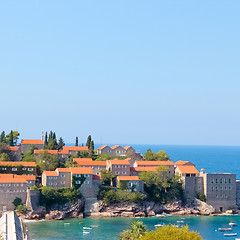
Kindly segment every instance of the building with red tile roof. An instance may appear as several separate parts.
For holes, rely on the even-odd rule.
[[[35,175],[36,173],[36,163],[34,162],[21,162],[7,161],[3,162],[4,161],[0,162],[0,174],[10,173],[18,175],[24,175],[22,174],[29,175]]]
[[[115,159],[113,160],[107,160],[107,162],[106,169],[113,172],[115,174],[119,176],[130,176],[130,164],[128,160],[121,160]]]
[[[138,176],[117,176],[117,184],[118,188],[119,188],[123,189],[121,188],[125,187],[125,190],[129,191],[144,192],[143,182],[141,181],[140,180]]]

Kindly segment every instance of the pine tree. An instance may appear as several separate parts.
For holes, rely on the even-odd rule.
[[[44,149],[48,149],[48,136],[46,131],[45,136],[44,145]]]
[[[64,148],[62,147],[66,145],[65,144],[62,137],[60,137],[58,143],[58,150],[60,150]]]
[[[14,145],[13,132],[11,129],[9,140],[9,145],[12,146]]]
[[[75,146],[78,146],[78,137],[76,137],[75,144]]]
[[[2,131],[1,135],[0,136],[0,141],[1,143],[5,143],[6,141],[5,131]]]
[[[89,135],[87,139],[86,145],[89,149],[90,147],[91,142],[92,138],[91,140],[91,135]]]

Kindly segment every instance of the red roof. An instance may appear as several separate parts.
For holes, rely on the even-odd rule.
[[[44,171],[43,174],[45,174],[47,176],[58,176],[58,173],[55,171]]]
[[[0,166],[19,166],[32,167],[36,167],[36,163],[34,162],[21,162],[23,161],[16,162],[10,161],[6,161],[4,162],[0,162]]]
[[[139,177],[137,176],[119,176],[117,177],[119,181],[132,181],[130,180],[135,181],[139,181]]]
[[[72,159],[79,165],[84,166],[106,166],[106,161],[93,161],[92,159],[84,158],[76,158]]]
[[[115,145],[110,148],[115,149],[121,146],[119,145]]]
[[[30,175],[22,175],[6,174],[0,174],[0,183],[26,183],[28,179],[29,180],[36,180],[36,176]]]
[[[127,161],[129,160],[121,160],[116,159],[112,160],[107,160],[113,165],[129,165],[131,164]]]
[[[136,161],[137,166],[146,166],[144,165],[155,166],[166,165],[168,166],[173,165],[175,164],[171,161]]]
[[[103,145],[97,149],[100,150],[108,146],[106,145]]]
[[[76,151],[88,151],[88,147],[86,146],[63,146],[63,150]]]
[[[191,165],[196,166],[194,164],[188,161],[177,161],[175,164],[175,165],[180,166],[187,165]]]
[[[139,172],[144,171],[156,171],[158,167],[159,166],[155,166],[153,167],[133,167],[132,170],[135,171]]]
[[[124,149],[126,149],[126,150],[132,147],[130,146],[125,146]]]
[[[179,169],[181,173],[188,174],[197,174],[200,172],[194,167],[196,166],[178,166],[178,170]]]
[[[16,151],[20,148],[18,147],[14,147],[10,146],[9,148],[8,146],[8,150],[12,151]]]
[[[58,154],[58,150],[51,150],[45,149],[42,149],[38,150],[34,150],[34,154],[37,154],[46,152],[52,154]]]
[[[31,139],[22,139],[21,142],[22,145],[26,144],[37,145],[42,145],[45,143],[41,140]]]
[[[90,167],[70,167],[70,170],[72,174],[92,174],[92,168]]]

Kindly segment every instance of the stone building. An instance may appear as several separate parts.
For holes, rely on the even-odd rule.
[[[35,185],[36,177],[32,175],[24,175],[4,174],[0,174],[0,214],[2,211],[9,210],[15,210],[15,206],[11,203],[16,199],[14,198],[19,198],[21,199],[23,204],[27,203],[26,202],[27,194],[27,189]]]
[[[36,163],[34,162],[22,162],[9,161],[5,162],[0,162],[0,174],[11,173],[19,175],[35,175],[36,173]]]
[[[171,161],[135,161],[134,165],[132,166],[136,168],[137,167],[156,167],[163,166],[161,167],[166,168],[166,170],[169,175],[169,176],[173,176],[174,174],[174,163]]]
[[[106,169],[106,161],[94,161],[90,158],[74,158],[73,161],[77,163],[79,166],[84,167],[91,167],[92,169],[93,174],[95,174],[99,175],[101,170],[104,169]]]
[[[44,145],[44,142],[42,140],[36,139],[22,139],[20,144],[18,145],[20,149],[21,152],[23,153],[29,150],[30,150],[31,146],[33,146],[34,144],[35,149],[43,149]]]
[[[239,210],[240,208],[240,180],[237,180],[236,183],[236,203],[238,207]]]
[[[195,165],[188,162],[185,164],[178,164],[178,165],[175,170],[175,174],[179,175],[180,176],[183,183],[183,187],[185,194],[186,198],[191,199],[196,198],[199,193],[204,193],[203,179],[204,178],[199,176],[199,172],[196,168]]]
[[[118,176],[130,176],[130,164],[128,160],[121,160],[116,159],[112,160],[107,160],[107,162],[106,169],[112,172]]]
[[[63,151],[68,151],[68,154],[71,155],[75,155],[79,152],[85,151],[86,152],[89,150],[87,146],[63,146]]]
[[[203,168],[200,174],[203,178],[204,188],[204,194],[206,195],[207,203],[208,204],[212,205],[216,210],[217,211],[222,212],[230,209],[234,209],[237,208],[236,201],[236,194],[237,190],[236,185],[236,174],[224,173],[217,173],[209,174],[205,173],[204,169]]]
[[[124,182],[126,186],[126,190],[129,191],[142,192],[143,194],[144,190],[144,185],[142,181],[140,180],[138,176],[118,176],[117,179],[117,187],[120,188],[121,184],[122,183]]]

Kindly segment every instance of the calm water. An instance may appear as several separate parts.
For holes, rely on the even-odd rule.
[[[190,161],[195,164],[198,170],[203,168],[209,173],[219,173],[223,172],[230,173],[236,173],[239,180],[240,178],[240,146],[197,146],[163,145],[133,145],[134,149],[138,152],[143,154],[150,148],[152,151],[157,152],[160,150],[165,150],[170,157],[172,161],[177,162],[175,161],[181,160]],[[96,145],[96,148],[100,146],[101,145]],[[125,144],[124,146],[129,144]]]
[[[130,218],[102,218],[96,219],[86,218],[84,219],[72,219],[61,221],[51,221],[32,223],[27,223],[27,226],[30,232],[31,239],[40,240],[60,240],[67,239],[72,240],[76,239],[97,240],[105,240],[109,239],[113,240],[117,240],[120,232],[125,229],[129,228],[130,222],[137,220]],[[212,217],[204,216],[197,216],[195,217],[185,217],[184,224],[187,224],[191,230],[198,231],[204,239],[208,240],[221,239],[226,239],[222,232],[216,231],[218,228],[228,224],[231,220],[235,220],[240,224],[240,216],[216,216]],[[177,220],[181,220],[181,218],[176,216],[169,216],[171,217],[161,218],[154,217],[139,219],[147,225],[148,230],[154,230],[154,225],[163,222],[167,224],[177,224]],[[89,230],[91,234],[83,234],[83,226],[89,227],[91,225],[99,225],[99,227]],[[240,226],[236,226],[232,232],[237,232],[240,237]],[[235,237],[228,237],[228,239],[235,239]],[[78,223],[83,222],[82,225]],[[65,223],[71,223],[66,225]]]

